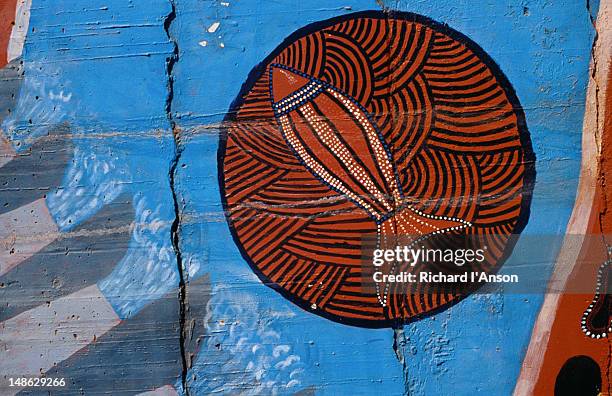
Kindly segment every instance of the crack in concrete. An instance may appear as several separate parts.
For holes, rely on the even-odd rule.
[[[170,165],[169,174],[169,180],[173,201],[175,218],[171,226],[171,236],[173,249],[175,253],[179,278],[179,288],[178,293],[180,309],[179,312],[179,336],[181,360],[182,367],[181,374],[181,381],[183,393],[188,396],[189,392],[187,384],[187,377],[190,359],[188,359],[185,343],[187,338],[186,319],[187,300],[185,276],[183,264],[182,253],[180,247],[180,232],[181,214],[178,195],[176,191],[176,177],[177,167],[181,157],[183,149],[180,140],[180,134],[172,113],[172,104],[174,96],[174,77],[173,73],[174,65],[179,61],[179,50],[178,43],[171,32],[170,27],[176,18],[176,5],[175,0],[169,0],[171,8],[165,19],[163,24],[165,32],[169,40],[173,45],[173,50],[170,56],[166,58],[167,90],[167,94],[165,108],[166,115],[171,127],[175,144],[175,153]]]
[[[393,329],[393,349],[395,354],[398,361],[402,366],[403,377],[404,385],[404,396],[409,396],[410,390],[408,372],[408,366],[406,362],[405,355],[405,351],[407,347],[407,343],[408,341],[405,332],[404,328],[401,324],[400,326]]]
[[[398,362],[401,366],[403,375],[404,389],[403,396],[409,396],[410,392],[410,388],[408,364],[405,355],[407,344],[407,340],[404,329],[404,324],[398,322],[393,329],[393,341],[392,348]],[[399,0],[395,1],[394,6],[388,6],[384,0],[375,0],[386,15],[386,22],[388,26],[388,30],[384,39],[389,50],[389,54],[391,53],[392,41],[396,34],[396,26],[391,21],[393,11],[399,9]],[[390,77],[392,82],[398,78],[392,72],[391,59],[387,60],[387,72]],[[394,125],[398,123],[400,115],[393,112],[392,117]],[[406,300],[402,301],[402,308],[405,308]],[[394,84],[389,84],[389,90],[386,94],[390,94],[390,87]]]
[[[586,0],[586,6],[590,21],[593,27],[594,33],[593,41],[591,49],[592,66],[590,78],[593,80],[595,87],[595,119],[596,135],[599,135],[599,120],[600,116],[599,111],[599,98],[600,88],[597,74],[598,64],[598,58],[596,53],[598,42],[599,36],[599,32],[596,24],[596,20],[592,13],[591,8],[590,0]],[[598,145],[601,140],[601,136],[597,136],[596,141]],[[600,152],[601,147],[598,147],[598,152]]]
[[[586,0],[586,6],[590,21],[594,29],[594,36],[591,51],[592,64],[591,77],[595,86],[595,114],[596,144],[598,144],[599,163],[598,176],[598,183],[601,190],[599,199],[601,199],[603,207],[599,208],[598,222],[599,230],[601,234],[603,245],[607,247],[607,258],[609,261],[612,257],[612,250],[606,239],[604,224],[606,220],[605,218],[608,210],[608,201],[606,191],[606,177],[607,175],[605,162],[608,160],[605,155],[605,149],[607,141],[605,119],[600,131],[600,94],[601,94],[599,81],[597,48],[599,36],[599,31],[596,18],[591,8],[590,0]],[[607,365],[608,373],[612,364],[612,343],[608,343]],[[610,84],[610,77],[612,74],[608,72],[604,78],[608,78],[608,84]],[[607,392],[609,394],[612,386],[609,380]],[[606,62],[606,58],[602,61]]]
[[[608,208],[608,204],[606,192],[606,180],[605,163],[607,159],[604,154],[604,150],[606,142],[606,138],[604,129],[600,130],[600,96],[601,92],[598,73],[598,63],[597,48],[599,36],[599,32],[594,14],[591,8],[590,0],[586,0],[586,6],[588,15],[594,31],[594,36],[591,50],[592,68],[590,77],[593,81],[595,88],[595,130],[596,137],[595,141],[598,146],[599,160],[599,167],[597,171],[597,182],[601,190],[598,197],[601,201],[602,207],[599,208],[598,221],[598,226],[603,245],[608,248],[606,254],[608,260],[612,259],[610,247],[606,238],[606,233],[604,229],[605,218]]]
[[[600,88],[598,72],[598,63],[597,48],[599,36],[599,31],[597,27],[596,18],[591,8],[590,0],[586,0],[586,6],[589,17],[594,30],[594,36],[591,50],[592,68],[590,77],[593,81],[595,88],[595,112],[596,144],[598,144],[599,161],[598,178],[598,182],[601,189],[598,199],[601,199],[602,207],[599,208],[598,224],[604,246],[609,247],[605,237],[605,233],[604,228],[605,218],[608,208],[607,196],[605,192],[606,186],[606,180],[605,163],[607,159],[604,154],[604,149],[606,142],[604,129],[600,130]],[[607,255],[608,260],[612,258],[608,248]]]

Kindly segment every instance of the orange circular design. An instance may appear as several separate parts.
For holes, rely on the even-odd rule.
[[[471,235],[493,238],[484,263],[476,269],[489,273],[496,272],[512,249],[511,235],[520,233],[526,224],[534,176],[534,158],[523,114],[512,88],[497,66],[477,45],[461,34],[419,15],[404,13],[363,12],[323,21],[297,31],[254,69],[225,119],[219,152],[219,172],[223,202],[235,242],[255,272],[266,283],[303,308],[336,321],[365,327],[383,327],[416,319],[459,300],[473,290],[467,285],[436,291],[422,285],[399,293],[392,284],[365,285],[364,280],[370,275],[362,263],[368,236],[374,236],[378,248],[392,248],[400,235],[457,237]],[[383,269],[388,275],[407,270],[394,265]]]

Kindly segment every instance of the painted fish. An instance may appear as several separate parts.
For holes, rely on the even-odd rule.
[[[360,208],[367,212],[377,225],[376,249],[395,249],[400,240],[417,243],[429,236],[463,229],[470,226],[470,222],[458,218],[430,215],[415,209],[403,195],[398,176],[391,153],[376,125],[356,100],[330,84],[281,64],[272,64],[269,69],[270,76],[272,105],[285,141],[302,163],[313,175],[330,188],[343,195]],[[385,308],[389,303],[390,285],[387,281],[374,284],[379,302]],[[398,262],[389,262],[380,267],[384,274],[393,274],[400,270]],[[406,296],[395,296],[392,310],[400,310]]]

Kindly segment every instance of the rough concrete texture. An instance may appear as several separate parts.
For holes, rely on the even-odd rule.
[[[0,394],[47,394],[48,389],[8,387],[10,378],[41,376],[66,379],[66,386],[53,388],[52,395],[95,394],[316,394],[504,395],[513,392],[543,295],[477,294],[444,311],[394,329],[370,329],[342,325],[304,311],[261,282],[245,262],[229,232],[219,190],[217,163],[220,124],[250,71],[294,31],[310,23],[360,10],[410,11],[449,25],[478,43],[505,72],[523,106],[536,157],[537,179],[525,234],[563,234],[573,208],[580,169],[582,128],[597,4],[572,1],[338,1],[280,2],[196,0],[100,1],[32,0],[28,32],[23,54],[0,71],[0,131],[11,144],[0,169],[0,258],[14,254],[15,247],[31,245],[34,251],[9,260],[0,278]],[[18,217],[14,211],[34,202],[45,203],[41,214]],[[551,272],[555,256],[545,268]]]

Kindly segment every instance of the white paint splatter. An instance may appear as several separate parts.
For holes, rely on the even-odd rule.
[[[151,302],[157,300],[174,288],[178,286],[179,279],[174,251],[170,241],[172,218],[173,212],[167,209],[167,205],[157,204],[155,200],[142,196],[135,198],[135,221],[129,248],[127,253],[118,264],[111,274],[97,284],[99,288],[113,307],[116,313],[123,319],[128,318],[137,313],[145,306]],[[148,225],[158,222],[164,226],[153,229]]]
[[[200,354],[192,369],[194,376],[201,379],[191,384],[191,390],[198,394],[211,394],[270,395],[285,394],[288,388],[296,388],[302,385],[300,373],[304,371],[304,365],[291,346],[294,342],[284,337],[278,324],[281,319],[287,317],[290,313],[265,308],[253,295],[232,289],[226,290],[218,286],[213,289],[213,296],[207,305],[207,315],[205,319],[207,337]],[[181,384],[174,385],[179,389]]]
[[[73,160],[64,177],[61,187],[47,196],[47,205],[61,231],[68,231],[83,222],[113,200],[123,192],[123,186],[130,179],[128,170],[123,162],[108,147],[92,145],[92,147],[84,148],[77,146],[74,150]]]
[[[206,47],[208,44],[209,43],[205,40],[203,40],[198,43],[198,44],[203,47]]]
[[[60,79],[62,70],[49,64],[33,61],[25,62],[24,78],[21,84],[19,96],[13,112],[3,120],[0,126],[13,145],[19,144],[20,150],[26,149],[39,137],[45,135],[51,130],[63,122],[76,117],[74,109],[78,104],[73,100],[73,96],[69,89],[69,82]],[[80,116],[84,117],[88,115],[81,112]]]
[[[209,26],[207,30],[210,33],[215,33],[218,29],[220,26],[220,22],[215,22]]]
[[[55,94],[51,89],[49,92],[49,98],[52,100],[59,100],[66,103],[70,101],[72,97],[72,92],[67,95],[65,95],[63,90],[61,90],[59,94]]]

